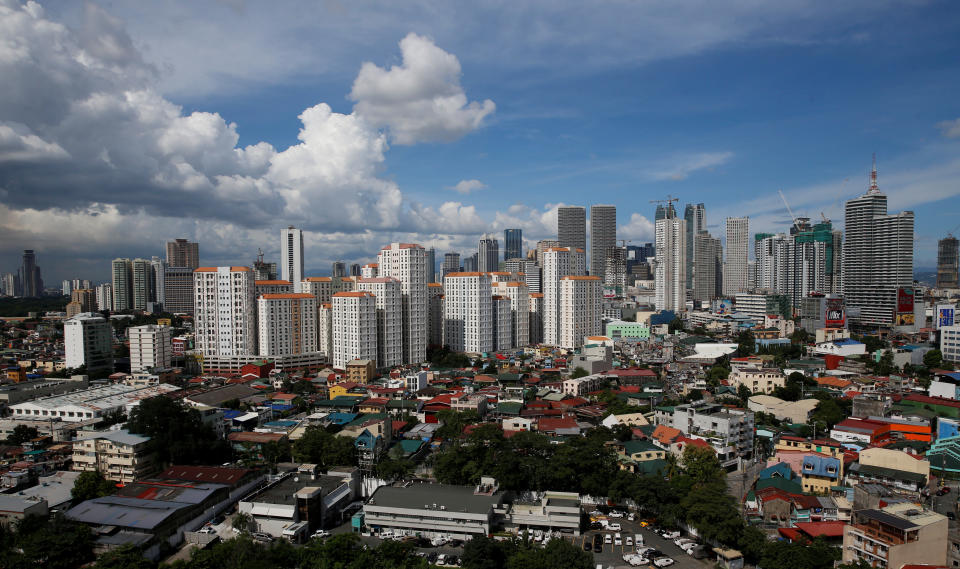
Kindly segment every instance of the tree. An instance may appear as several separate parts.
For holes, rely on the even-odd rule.
[[[689,445],[683,450],[683,469],[686,475],[690,477],[695,484],[700,485],[704,485],[718,481],[721,482],[725,479],[725,473],[715,453],[712,449],[699,446]]]
[[[577,366],[573,371],[570,376],[571,379],[576,379],[588,376],[589,372],[585,369],[583,367]]]
[[[668,323],[668,331],[670,334],[674,334],[678,331],[682,331],[684,328],[684,321],[680,317],[676,317]]]
[[[582,550],[566,540],[551,539],[543,549],[536,547],[520,547],[516,553],[509,558],[506,565],[507,569],[591,569],[593,565],[593,555]]]
[[[477,536],[464,544],[462,559],[462,568],[467,569],[501,569],[505,567],[508,559],[515,551],[516,544],[509,541],[498,541],[485,536]]]
[[[938,349],[933,349],[926,352],[923,356],[923,365],[929,369],[936,369],[941,367],[942,363],[942,352]]]
[[[231,458],[231,451],[226,441],[220,440],[211,427],[204,424],[198,411],[166,397],[161,396],[143,400],[132,411],[126,426],[131,433],[150,436],[150,445],[156,451],[158,460],[162,464],[219,464]]]
[[[235,516],[232,522],[232,527],[242,532],[250,531],[249,529],[252,519],[250,515],[244,512],[238,512]]]
[[[143,556],[143,551],[138,547],[128,544],[107,552],[99,557],[93,567],[93,569],[156,569],[158,566],[157,562],[149,560]]]
[[[750,330],[745,330],[740,332],[737,338],[738,347],[737,351],[737,355],[741,357],[745,357],[754,353],[756,347],[754,333]]]
[[[349,438],[334,436],[323,428],[317,425],[311,425],[306,428],[302,437],[293,443],[292,456],[296,462],[317,464],[324,470],[336,466],[353,466],[357,464],[357,452],[353,443]]]
[[[115,492],[115,484],[105,478],[99,471],[87,471],[80,474],[77,478],[71,492],[72,497],[75,501],[80,502],[112,494]]]
[[[15,427],[7,438],[7,443],[14,445],[19,445],[38,437],[39,433],[37,429],[23,424],[20,424]]]

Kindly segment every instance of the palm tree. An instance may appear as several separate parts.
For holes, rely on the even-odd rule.
[[[252,519],[250,515],[244,512],[237,513],[232,522],[232,527],[242,532],[248,532],[249,530]]]

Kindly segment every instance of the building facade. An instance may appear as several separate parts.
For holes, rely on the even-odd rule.
[[[692,290],[695,288],[694,276],[697,256],[697,237],[703,232],[707,232],[706,221],[705,206],[702,202],[698,204],[687,204],[684,213],[684,219],[686,223],[686,265],[687,281],[686,288]]]
[[[724,265],[724,275],[723,280],[724,294],[731,294],[747,290],[751,284],[748,277],[749,218],[744,217],[726,219],[726,259]]]
[[[507,261],[511,259],[520,259],[524,258],[523,251],[523,246],[522,229],[516,228],[512,229],[504,229],[504,260]]]
[[[404,363],[422,363],[426,358],[428,323],[426,264],[425,250],[421,245],[405,243],[393,243],[382,248],[379,254],[378,263],[380,276],[397,278],[400,282],[402,299],[402,358]]]
[[[655,276],[655,306],[657,310],[664,310],[683,311],[686,306],[686,223],[684,219],[673,217],[668,217],[656,221],[655,227],[656,239]]]
[[[572,250],[586,250],[586,211],[584,207],[580,206],[562,206],[557,209],[558,221],[558,227],[557,231],[559,247],[569,248]]]
[[[377,340],[378,354],[377,363],[379,367],[390,367],[402,364],[402,299],[400,283],[397,279],[390,277],[376,277],[378,278],[359,279],[357,290],[374,294],[377,318]]]
[[[582,346],[585,337],[599,335],[601,331],[602,284],[599,276],[571,276],[562,277],[560,283],[559,330],[559,346],[566,348],[578,348]]]
[[[460,272],[447,275],[444,281],[444,301],[443,332],[445,344],[455,351],[477,353],[493,351],[494,347],[494,320],[492,294],[492,280],[489,273],[473,272]]]
[[[561,278],[568,276],[580,276],[585,275],[586,271],[584,254],[582,250],[575,250],[565,247],[557,247],[544,251],[543,260],[542,283],[544,298],[543,325],[543,343],[551,345],[558,345],[560,340],[560,310]]]
[[[310,293],[273,293],[260,295],[257,300],[258,316],[258,348],[260,356],[283,356],[319,352],[317,323],[318,319],[317,299]]]
[[[112,261],[111,273],[112,281],[112,311],[118,311],[132,310],[133,306],[133,269],[131,260],[127,258],[117,258]]]
[[[301,292],[301,284],[304,277],[304,261],[303,238],[302,231],[292,226],[286,228],[281,230],[281,242],[280,246],[281,256],[281,279],[292,283],[294,288],[294,292]]]
[[[936,287],[942,289],[955,289],[960,288],[958,281],[960,277],[960,246],[956,237],[948,234],[947,237],[938,241],[938,253],[937,276]]]
[[[332,363],[335,369],[344,369],[351,360],[359,359],[377,361],[378,344],[377,339],[377,319],[376,300],[373,293],[362,291],[338,292],[332,296]]]
[[[597,276],[604,280],[606,272],[606,259],[611,249],[615,248],[617,235],[616,226],[616,205],[591,205],[590,210],[590,257],[589,274]]]
[[[141,326],[132,327],[128,329],[130,345],[130,370],[134,373],[148,370],[152,368],[169,368],[172,361],[172,327],[149,324]]]
[[[495,293],[508,299],[510,304],[511,324],[511,347],[526,347],[530,342],[530,295],[529,288],[526,283],[517,281],[499,281],[492,287]]]
[[[82,313],[64,322],[64,332],[65,364],[67,368],[74,369],[84,366],[88,372],[106,370],[113,371],[112,327],[109,322],[99,314],[87,313]]]
[[[192,270],[199,267],[199,248],[198,243],[189,241],[186,239],[176,239],[166,243],[166,262],[169,267],[173,267],[188,268]]]
[[[255,283],[250,267],[234,266],[230,267],[198,267],[194,272],[195,336],[197,350],[204,356],[230,357],[255,355],[258,349],[256,338],[257,333],[256,320]]]
[[[499,270],[499,245],[497,239],[491,236],[485,236],[479,241],[478,250],[478,270],[481,272],[493,272]]]

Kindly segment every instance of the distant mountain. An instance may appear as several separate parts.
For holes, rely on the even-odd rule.
[[[930,287],[934,287],[936,283],[936,275],[937,273],[936,268],[916,268],[914,274],[914,280],[918,281],[921,284]]]

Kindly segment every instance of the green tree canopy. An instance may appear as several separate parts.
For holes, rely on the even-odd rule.
[[[71,495],[75,501],[80,502],[104,496],[113,494],[116,490],[115,484],[107,479],[98,471],[88,471],[80,474],[77,478],[71,491]]]
[[[346,437],[338,437],[326,431],[323,427],[316,425],[311,425],[306,428],[302,437],[293,443],[292,451],[293,459],[298,462],[316,464],[325,470],[337,466],[353,466],[357,464],[357,452],[352,440]]]
[[[199,412],[167,397],[160,396],[141,401],[130,414],[127,427],[131,433],[140,434],[150,437],[152,448],[156,451],[158,460],[162,465],[177,464],[219,464],[230,459],[231,453],[229,445],[224,441],[219,439],[212,428],[203,423]]]

